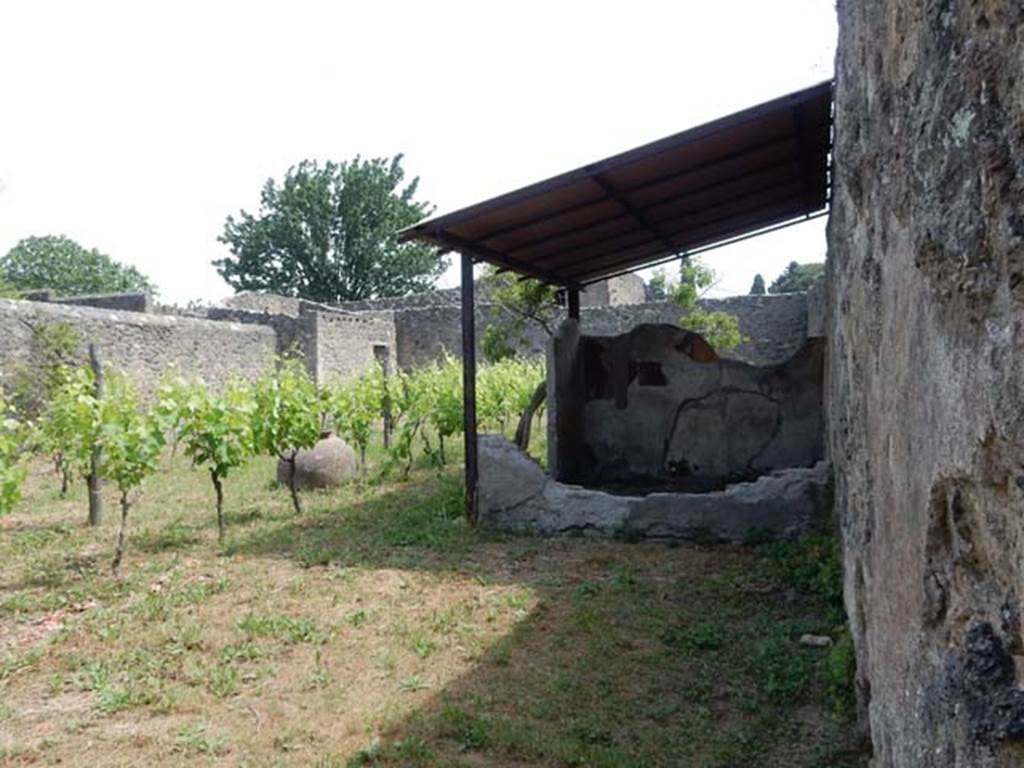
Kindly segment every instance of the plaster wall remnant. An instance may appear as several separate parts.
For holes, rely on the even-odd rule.
[[[809,532],[824,517],[829,497],[830,472],[824,461],[811,468],[788,469],[762,477],[754,482],[736,484],[719,493],[653,493],[643,496],[619,495],[552,480],[532,459],[501,435],[481,435],[479,444],[480,466],[480,525],[496,529],[541,534],[565,534],[624,537],[634,539],[743,541],[754,533],[788,539]]]
[[[1020,619],[1024,587],[1024,165],[1024,5],[1018,2],[875,0],[838,4],[840,35],[836,68],[834,173],[828,261],[828,429],[844,543],[845,597],[856,649],[861,719],[870,737],[875,768],[1001,768],[1024,765],[1024,638]]]
[[[554,340],[549,366],[549,382],[556,415],[549,414],[549,462],[557,479],[577,483],[640,483],[682,491],[707,491],[784,468],[810,467],[822,459],[823,341],[813,340],[786,362],[764,368],[718,357],[700,336],[672,325],[638,325],[627,333],[611,337],[580,335],[577,324],[567,321]]]

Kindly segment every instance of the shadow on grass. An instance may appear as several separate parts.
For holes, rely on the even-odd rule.
[[[793,595],[766,578],[761,556],[744,548],[681,548],[576,539],[545,540],[474,532],[462,520],[462,485],[452,472],[417,477],[403,485],[368,490],[347,504],[332,503],[330,496],[309,496],[307,513],[300,518],[276,519],[277,526],[237,532],[225,553],[294,559],[307,567],[395,568],[469,574],[480,584],[516,585],[506,606],[521,613],[513,631],[486,650],[471,671],[432,694],[411,716],[384,728],[381,739],[356,755],[324,755],[321,766],[644,766],[815,766],[819,768],[860,765],[853,725],[826,712],[823,673],[828,653],[798,644],[801,633],[829,633],[827,612],[818,597]]]

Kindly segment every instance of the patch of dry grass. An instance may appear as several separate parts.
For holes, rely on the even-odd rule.
[[[37,466],[20,510],[0,523],[0,764],[86,766],[217,764],[239,765],[394,766],[854,766],[851,725],[828,714],[821,702],[822,651],[798,646],[801,632],[828,630],[817,598],[792,595],[766,578],[761,555],[743,548],[694,549],[578,539],[546,540],[477,535],[460,520],[461,490],[455,473],[419,467],[407,482],[368,483],[307,497],[307,512],[296,518],[286,494],[270,487],[271,463],[257,461],[227,483],[228,539],[219,547],[207,477],[178,459],[149,483],[135,510],[129,549],[120,581],[107,573],[115,530],[113,498],[108,521],[98,529],[86,528],[84,491],[59,501],[53,479]]]

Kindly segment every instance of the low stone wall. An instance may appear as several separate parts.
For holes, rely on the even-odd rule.
[[[300,299],[285,296],[256,292],[242,291],[226,299],[223,303],[226,308],[256,313],[262,313],[295,317],[299,316]]]
[[[121,294],[106,294],[88,295],[63,298],[53,298],[45,300],[60,304],[83,306],[132,312],[149,313],[153,311],[154,305],[152,296],[145,293],[125,293]]]
[[[481,435],[479,442],[480,480],[480,522],[484,527],[525,533],[618,536],[634,539],[743,541],[753,535],[790,538],[808,533],[826,512],[829,498],[830,471],[824,461],[812,468],[784,470],[753,482],[734,485],[724,492],[696,494],[654,493],[644,496],[616,495],[554,481],[529,457],[503,436]]]
[[[126,372],[145,395],[151,392],[167,369],[174,365],[186,374],[199,377],[213,387],[218,387],[235,376],[253,379],[272,362],[276,347],[276,333],[269,327],[170,316],[108,310],[52,303],[0,300],[0,369],[7,370],[20,363],[31,363],[33,328],[48,324],[68,323],[74,328],[82,342],[81,356],[85,359],[85,345],[91,342],[99,345],[104,361]]]

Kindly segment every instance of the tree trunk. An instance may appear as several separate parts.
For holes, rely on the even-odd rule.
[[[439,456],[441,465],[446,465],[446,458],[445,451],[444,436],[439,434]]]
[[[56,453],[54,459],[55,471],[61,479],[61,485],[59,497],[64,500],[69,489],[70,477],[70,471],[65,461],[62,453]]]
[[[389,448],[391,444],[393,427],[393,418],[391,400],[387,383],[385,379],[384,388],[384,392],[382,402],[382,410],[383,444],[385,449]]]
[[[287,463],[289,467],[288,480],[289,489],[296,515],[302,515],[302,509],[298,491],[296,484],[296,459],[297,451],[293,451],[290,456],[284,459]]]
[[[117,540],[114,559],[112,563],[112,572],[114,576],[118,576],[120,567],[123,557],[125,547],[127,523],[128,514],[131,504],[127,490],[123,491],[120,498],[121,510],[121,520]]]
[[[225,532],[225,523],[223,511],[223,489],[222,482],[220,478],[213,469],[210,469],[210,476],[215,489],[216,497],[216,509],[218,529],[218,542],[222,544],[224,540]]]
[[[101,448],[97,445],[93,446],[90,457],[90,470],[87,479],[89,494],[89,526],[97,526],[101,523],[103,515],[102,482],[100,475],[101,455]],[[94,375],[94,395],[97,401],[102,400],[104,389],[104,377],[98,347],[94,344],[89,344],[89,351],[90,366]]]
[[[527,451],[529,447],[531,432],[532,421],[534,416],[545,401],[547,387],[546,382],[541,382],[538,386],[526,408],[521,415],[516,431],[515,438],[515,443],[520,450]]]

